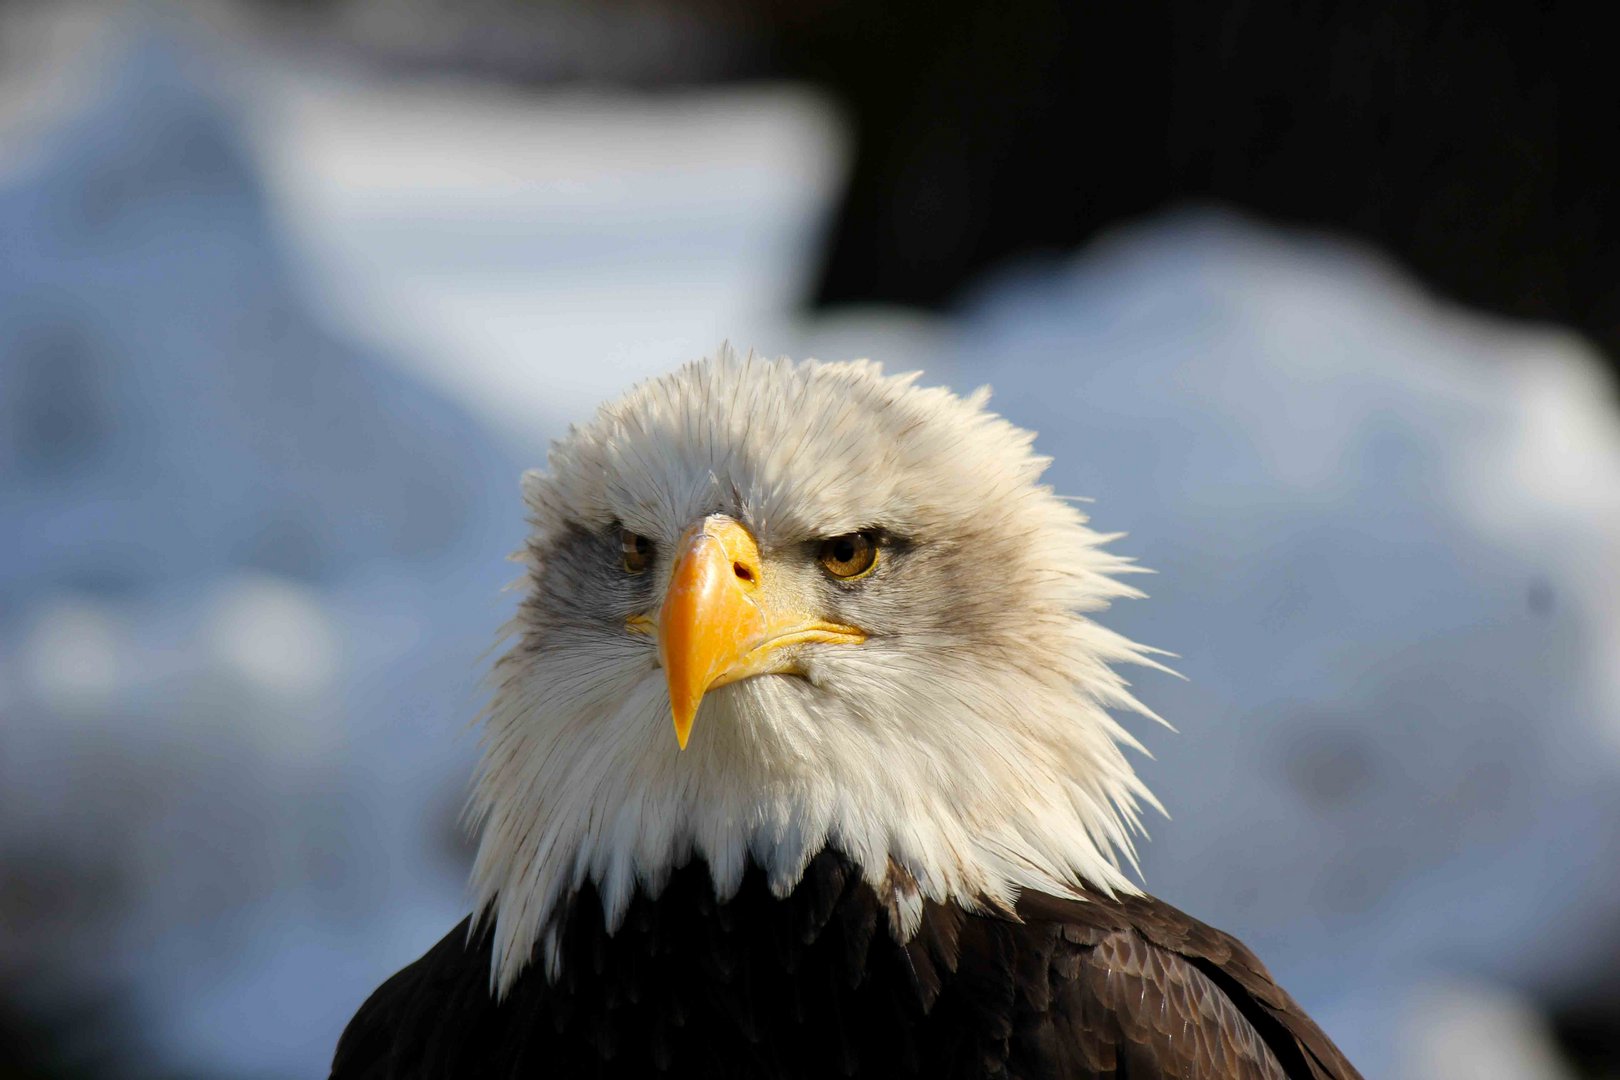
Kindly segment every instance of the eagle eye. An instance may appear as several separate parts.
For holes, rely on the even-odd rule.
[[[872,531],[844,534],[826,539],[821,542],[818,553],[818,560],[824,569],[835,578],[843,580],[857,579],[871,572],[877,563],[878,545],[876,536]]]
[[[627,529],[621,529],[622,567],[628,573],[641,573],[651,565],[654,549],[652,541],[647,538],[631,532]]]

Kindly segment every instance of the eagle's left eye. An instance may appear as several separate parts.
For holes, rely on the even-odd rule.
[[[836,579],[849,580],[861,577],[875,568],[878,556],[877,537],[871,532],[856,532],[829,538],[821,542],[818,554],[818,560],[824,569]]]
[[[652,540],[624,529],[621,533],[622,561],[623,569],[629,573],[641,573],[651,565],[654,550]]]

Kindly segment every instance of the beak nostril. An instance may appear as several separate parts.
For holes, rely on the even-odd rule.
[[[736,577],[746,582],[752,583],[756,578],[752,570],[741,562],[734,562],[734,570]]]

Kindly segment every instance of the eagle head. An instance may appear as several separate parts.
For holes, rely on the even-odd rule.
[[[482,831],[472,882],[478,909],[495,927],[493,984],[503,993],[540,947],[557,974],[556,923],[570,894],[593,882],[611,929],[638,889],[656,894],[672,869],[700,856],[721,898],[735,890],[751,862],[785,895],[822,848],[837,847],[885,899],[894,935],[911,935],[925,899],[1007,908],[1025,887],[1062,894],[1080,885],[1129,892],[1140,803],[1155,805],[1121,751],[1137,744],[1107,710],[1144,712],[1114,668],[1119,661],[1154,664],[1148,651],[1088,619],[1116,597],[1138,595],[1117,579],[1134,568],[1039,478],[1048,462],[1032,451],[1033,435],[987,411],[988,390],[963,398],[865,363],[766,360],[726,351],[640,385],[552,444],[547,469],[524,477],[532,530],[522,555],[527,589],[496,672],[472,809]]]

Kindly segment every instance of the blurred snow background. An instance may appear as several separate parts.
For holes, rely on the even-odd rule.
[[[1075,260],[1024,265],[992,278],[949,318],[880,310],[812,319],[795,313],[845,162],[836,114],[806,90],[766,84],[648,96],[608,90],[533,90],[300,59],[234,29],[61,7],[6,21],[0,198],[0,1041],[73,1033],[38,1059],[120,1075],[319,1076],[342,1026],[373,986],[431,944],[466,911],[460,811],[486,650],[510,609],[504,556],[523,535],[515,477],[565,424],[634,381],[730,341],[773,354],[873,357],[961,389],[990,382],[999,411],[1038,432],[1059,491],[1095,498],[1094,521],[1160,575],[1109,624],[1179,655],[1186,683],[1144,675],[1141,694],[1181,732],[1143,731],[1156,758],[1139,763],[1174,818],[1151,823],[1144,868],[1152,891],[1245,938],[1371,1077],[1571,1076],[1548,1037],[1543,1010],[1603,980],[1620,943],[1620,436],[1612,389],[1578,339],[1507,326],[1434,303],[1374,253],[1196,208],[1137,224]]]

